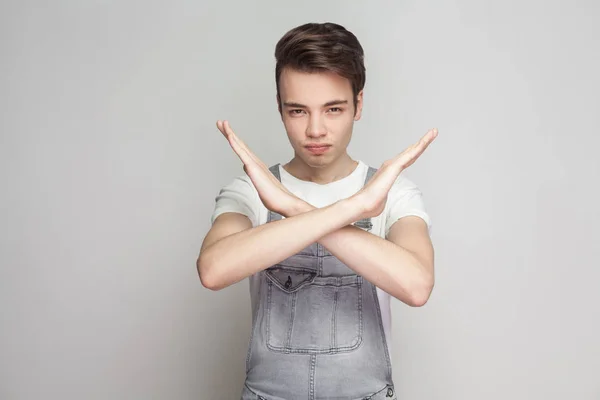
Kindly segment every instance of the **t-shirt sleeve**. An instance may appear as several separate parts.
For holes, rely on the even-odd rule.
[[[260,200],[257,192],[250,179],[247,175],[242,175],[237,177],[232,181],[221,189],[215,199],[215,206],[211,218],[211,225],[214,224],[215,219],[220,215],[227,212],[235,212],[248,216],[254,228],[258,225],[259,205]]]
[[[416,184],[404,176],[400,175],[390,190],[387,201],[388,203],[385,227],[385,237],[387,237],[392,226],[398,219],[407,216],[417,216],[423,219],[427,225],[429,232],[431,232],[432,225],[430,217],[426,211],[422,193]]]

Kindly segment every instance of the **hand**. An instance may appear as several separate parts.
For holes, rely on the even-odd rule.
[[[438,132],[435,128],[426,133],[418,142],[410,146],[397,156],[384,162],[368,183],[358,192],[350,198],[358,203],[361,214],[359,219],[378,216],[383,212],[386,204],[389,191],[399,175],[402,171],[414,163],[417,159],[437,136]]]
[[[267,209],[287,217],[293,212],[301,200],[286,189],[276,177],[272,174],[268,168],[247,146],[234,132],[230,127],[228,121],[219,121],[216,122],[218,128],[228,141],[233,150],[238,156],[244,165],[243,169],[250,178],[258,192],[260,199]]]

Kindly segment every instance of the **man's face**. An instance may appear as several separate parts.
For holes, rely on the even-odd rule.
[[[362,107],[362,90],[359,94],[355,113],[351,83],[346,79],[334,73],[328,72],[307,73],[294,70],[290,68],[284,68],[280,76],[281,115],[288,137],[297,157],[310,167],[319,168],[330,164],[345,154],[352,135],[353,123],[361,118]],[[327,147],[313,147],[323,145]]]

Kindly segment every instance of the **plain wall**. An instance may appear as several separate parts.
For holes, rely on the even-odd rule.
[[[436,126],[441,134],[424,155],[404,173],[421,187],[433,224],[432,237],[436,251],[436,288],[427,306],[415,309],[393,301],[394,378],[401,400],[600,399],[600,295],[598,161],[600,41],[600,3],[592,1],[302,1],[218,2],[66,1],[3,1],[0,5],[0,211],[0,399],[237,399],[242,388],[250,314],[247,280],[215,293],[200,286],[195,263],[219,189],[243,171],[239,161],[215,126],[216,119],[229,119],[238,133],[266,163],[286,162],[293,156],[276,108],[273,46],[286,31],[305,22],[338,22],[356,34],[365,49],[367,70],[364,115],[355,127],[349,153],[376,167]]]

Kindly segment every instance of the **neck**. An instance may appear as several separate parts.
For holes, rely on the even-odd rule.
[[[290,162],[282,166],[286,171],[295,177],[301,180],[322,184],[330,183],[344,178],[351,174],[358,165],[358,162],[354,160],[346,153],[342,156],[329,164],[312,166],[307,164],[296,155]]]

